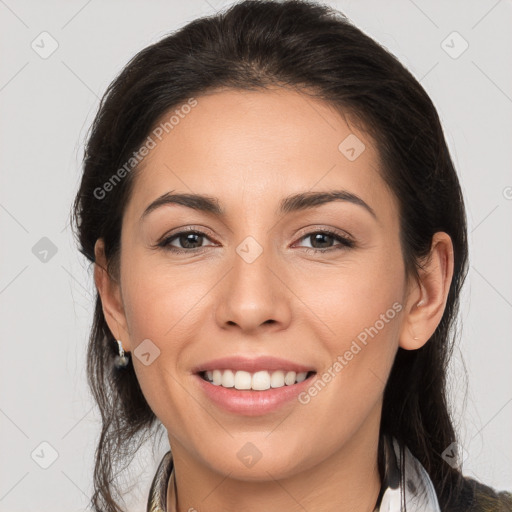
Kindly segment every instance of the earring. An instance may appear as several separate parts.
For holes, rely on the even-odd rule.
[[[119,351],[119,355],[116,355],[115,359],[115,363],[116,368],[122,368],[126,367],[129,363],[129,359],[127,355],[125,355],[124,349],[123,349],[121,340],[116,340],[118,345]]]

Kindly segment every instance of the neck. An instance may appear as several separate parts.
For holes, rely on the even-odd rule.
[[[241,480],[213,471],[197,459],[191,457],[176,440],[171,443],[174,461],[178,508],[175,512],[193,512],[199,510],[207,510],[211,512],[224,512],[228,510],[243,510],[247,512],[259,512],[263,509],[267,512],[303,512],[307,510],[320,510],[324,512],[373,512],[381,487],[381,476],[378,469],[378,424],[377,430],[373,429],[373,436],[369,438],[363,426],[347,443],[318,464],[302,471],[299,466],[294,474],[286,478],[276,479],[269,472],[269,479],[254,481]],[[170,504],[174,502],[174,490],[169,485],[167,497],[167,507],[169,512],[173,510]]]

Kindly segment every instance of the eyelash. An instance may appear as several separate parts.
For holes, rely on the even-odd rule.
[[[326,229],[322,230],[312,231],[300,237],[299,241],[317,234],[323,234],[332,236],[335,240],[340,242],[341,245],[332,247],[325,249],[319,249],[304,247],[305,251],[309,253],[324,253],[342,249],[347,249],[352,248],[356,245],[353,241],[340,235],[334,231]],[[191,228],[182,231],[165,238],[158,243],[156,246],[177,254],[190,253],[196,253],[204,250],[207,247],[202,247],[191,249],[180,249],[170,245],[170,242],[185,234],[195,234],[209,238],[207,234],[201,231]]]

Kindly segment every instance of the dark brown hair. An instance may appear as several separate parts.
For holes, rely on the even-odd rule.
[[[95,241],[103,237],[109,272],[118,277],[121,227],[124,209],[129,199],[136,167],[106,193],[97,193],[141,146],[159,119],[170,110],[203,93],[222,88],[261,90],[275,85],[309,93],[351,116],[375,141],[383,164],[382,175],[399,202],[401,246],[406,269],[411,278],[417,277],[422,260],[429,254],[433,235],[439,230],[450,234],[454,249],[454,272],[443,317],[431,339],[420,350],[398,350],[384,394],[381,430],[408,446],[430,475],[443,510],[460,489],[462,474],[442,459],[441,454],[456,438],[447,401],[446,372],[455,337],[459,295],[467,270],[467,231],[463,197],[435,107],[420,84],[393,55],[353,25],[340,13],[324,5],[303,1],[266,1],[246,0],[215,15],[194,20],[181,29],[139,52],[113,81],[103,97],[86,144],[81,184],[75,200],[73,215],[80,251],[93,263]],[[158,422],[142,393],[131,363],[122,370],[113,366],[118,347],[107,325],[97,296],[88,352],[88,380],[102,417],[102,430],[96,452],[93,505],[96,511],[119,512],[114,481],[116,469],[132,457]],[[379,469],[383,474],[382,447],[379,442]]]

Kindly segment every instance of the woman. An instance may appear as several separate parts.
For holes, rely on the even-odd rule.
[[[446,393],[446,368],[453,341],[452,330],[467,269],[466,223],[463,198],[435,108],[422,87],[396,59],[337,12],[313,2],[242,2],[215,16],[196,20],[135,56],[108,89],[92,128],[85,152],[83,177],[73,211],[81,252],[92,261],[98,294],[88,353],[89,381],[102,415],[103,427],[96,454],[94,510],[121,511],[112,482],[119,467],[161,423],[167,432],[170,449],[161,462],[149,492],[148,511],[238,510],[251,511],[399,511],[512,510],[512,496],[463,476]]]

